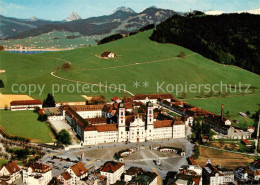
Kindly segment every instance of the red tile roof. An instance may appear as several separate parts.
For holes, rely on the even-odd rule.
[[[60,175],[66,180],[67,180],[71,179],[71,175],[67,172],[64,172]]]
[[[11,101],[10,104],[11,106],[18,105],[37,105],[42,104],[41,100],[20,100],[16,101]]]
[[[44,173],[51,170],[51,167],[42,163],[37,162],[33,163],[30,167],[31,167],[33,171],[38,171],[36,172]]]
[[[117,124],[104,124],[102,125],[90,125],[86,127],[84,131],[92,131],[97,130],[99,132],[105,132],[114,131],[118,131]]]
[[[184,125],[184,122],[180,120],[175,120],[173,124],[176,125]]]
[[[117,96],[115,96],[110,100],[117,101],[119,98]]]
[[[77,112],[78,111],[95,111],[102,110],[104,106],[104,104],[100,104],[96,105],[75,105],[71,106],[72,109]]]
[[[17,172],[21,170],[20,169],[18,165],[13,161],[3,166],[4,167],[8,170],[8,171],[12,176],[12,174]]]
[[[164,99],[174,99],[174,96],[170,94],[136,94],[138,95],[134,95],[133,98],[135,100],[142,100],[146,99],[147,96],[149,99],[159,99],[157,98]]]
[[[125,165],[122,163],[111,161],[109,161],[107,162],[102,166],[100,167],[100,171],[111,173],[114,173],[115,172],[123,166]]]
[[[161,120],[159,121],[155,121],[154,124],[154,128],[170,127],[172,127],[173,120]]]
[[[107,119],[109,118],[104,117],[100,117],[98,118],[90,118],[84,119],[88,122],[90,123],[88,124],[96,124],[107,123]]]
[[[78,162],[78,163],[70,167],[76,176],[80,177],[81,176],[84,174],[85,174],[89,171],[88,170],[84,165],[82,162]]]
[[[248,145],[252,144],[250,140],[244,139],[242,139],[242,143],[243,142],[247,145]]]

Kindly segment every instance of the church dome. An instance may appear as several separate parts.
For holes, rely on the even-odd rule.
[[[153,107],[152,101],[151,103],[150,100],[147,104],[148,107]]]
[[[119,103],[119,108],[124,108],[124,104],[123,103]]]

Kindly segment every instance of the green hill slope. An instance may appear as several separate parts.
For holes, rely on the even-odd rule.
[[[198,54],[179,46],[172,44],[160,44],[152,41],[148,38],[152,34],[152,30],[109,43],[94,47],[78,49],[67,51],[46,53],[39,55],[22,55],[0,52],[0,68],[6,70],[6,73],[0,74],[0,78],[4,79],[6,85],[6,89],[0,90],[4,93],[13,93],[11,88],[13,83],[17,83],[46,85],[43,92],[40,96],[38,91],[32,94],[33,97],[42,99],[46,97],[46,93],[51,92],[52,84],[56,84],[56,88],[63,86],[63,92],[57,92],[54,98],[58,101],[82,100],[81,95],[91,96],[97,94],[102,94],[110,98],[115,95],[120,96],[129,95],[128,93],[122,92],[104,92],[103,86],[98,93],[90,92],[82,92],[82,88],[77,92],[68,92],[68,85],[70,84],[70,91],[77,81],[97,84],[100,83],[107,85],[114,84],[118,87],[119,84],[125,84],[126,89],[134,94],[141,93],[172,93],[178,98],[182,98],[182,91],[176,95],[176,91],[172,91],[172,88],[166,88],[167,84],[171,84],[170,87],[179,84],[185,85],[196,84],[211,84],[211,85],[223,83],[234,85],[239,83],[248,84],[256,88],[253,95],[238,93],[225,95],[222,92],[219,98],[215,92],[212,97],[205,98],[218,98],[221,102],[225,103],[225,98],[221,96],[232,96],[236,95],[237,99],[244,94],[244,100],[250,99],[250,102],[255,102],[254,108],[259,102],[260,96],[259,94],[260,80],[259,76],[238,67],[223,65],[207,59]],[[57,66],[61,66],[64,61],[57,59],[63,59],[72,63],[72,69],[69,71],[58,71],[53,74],[57,77],[49,75]],[[98,57],[105,51],[113,51],[117,56],[116,58],[107,60]],[[200,92],[194,93],[188,92],[186,99],[190,99],[199,98]],[[180,51],[184,51],[187,56],[183,59],[176,57]],[[161,90],[157,91],[157,83],[164,83]],[[140,82],[140,86],[137,88],[133,87],[135,81]],[[149,83],[149,87],[142,87],[145,81]],[[239,104],[241,111],[244,110],[243,104]],[[236,97],[233,102],[228,100],[229,104],[235,103]],[[204,103],[202,107],[207,108],[207,103]],[[100,90],[97,86],[93,90]],[[246,108],[251,105],[246,105]]]

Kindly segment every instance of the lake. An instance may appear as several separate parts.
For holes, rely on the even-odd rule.
[[[36,54],[48,52],[53,52],[50,50],[5,50],[5,51],[13,53],[22,54]]]

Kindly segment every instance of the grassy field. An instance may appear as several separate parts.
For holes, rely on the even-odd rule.
[[[8,111],[0,110],[0,125],[4,128],[7,133],[11,135],[20,136],[28,138],[31,138],[33,142],[40,142],[47,143],[52,142],[52,137],[51,139],[52,134],[51,131],[45,122],[41,122],[37,121],[37,114],[32,111]]]
[[[252,157],[245,156],[238,154],[212,149],[207,148],[203,147],[200,147],[200,156],[195,162],[202,167],[204,167],[208,159],[210,159],[213,165],[222,165],[220,166],[224,168],[233,169],[233,171],[236,167],[243,166],[247,166],[249,163],[254,161],[254,158]]]
[[[12,87],[13,84],[36,84],[40,86],[46,85],[41,95],[39,90],[31,94],[31,97],[43,100],[48,92],[52,92],[53,87],[59,88],[59,92],[53,95],[57,101],[82,101],[85,99],[80,95],[104,95],[108,98],[115,96],[130,96],[126,93],[118,90],[114,92],[105,92],[104,88],[96,87],[83,92],[82,85],[77,92],[76,87],[76,82],[79,81],[83,83],[101,83],[107,85],[115,84],[115,86],[124,85],[126,89],[134,94],[141,93],[170,93],[178,98],[182,98],[182,92],[176,92],[176,84],[183,85],[183,89],[187,85],[194,84],[198,86],[201,84],[208,84],[212,85],[222,83],[234,86],[239,83],[248,84],[255,88],[254,94],[249,96],[238,93],[230,94],[231,97],[216,97],[215,93],[212,98],[199,98],[201,93],[188,91],[185,101],[197,106],[201,107],[219,114],[221,103],[225,104],[225,112],[229,111],[231,116],[237,116],[239,110],[244,112],[248,110],[252,113],[256,111],[260,102],[260,80],[259,76],[235,66],[221,65],[187,49],[173,44],[160,44],[149,40],[152,30],[109,43],[93,47],[83,48],[67,51],[55,52],[51,52],[35,55],[21,55],[4,52],[0,52],[0,68],[6,70],[6,73],[0,74],[0,79],[4,80],[6,87],[0,91],[4,93],[9,93],[13,94]],[[72,69],[69,71],[58,71],[53,74],[65,79],[55,78],[49,74],[57,67],[60,67],[64,61],[61,60],[66,60],[72,63]],[[98,57],[103,51],[110,51],[115,52],[117,58],[106,60]],[[187,56],[183,59],[176,57],[180,51],[184,51]],[[141,83],[137,88],[132,85],[136,81]],[[143,82],[149,82],[149,87],[143,87]],[[71,86],[75,87],[73,93],[67,90],[73,90]],[[157,87],[163,83],[162,88]],[[240,121],[245,123],[245,120]],[[27,92],[22,94],[29,94]]]

